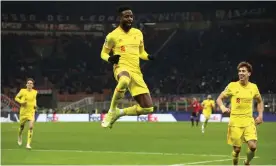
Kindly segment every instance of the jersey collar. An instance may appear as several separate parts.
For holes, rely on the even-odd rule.
[[[132,29],[132,28],[127,32],[124,31],[120,26],[119,24],[118,28],[119,30],[126,34],[130,33]]]

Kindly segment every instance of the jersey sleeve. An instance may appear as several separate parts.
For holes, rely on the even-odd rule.
[[[226,87],[222,93],[224,95],[228,97],[233,95],[233,83],[229,83]]]
[[[143,33],[140,31],[139,33],[140,37],[139,35],[140,41],[139,50],[140,58],[144,60],[150,60],[148,58],[148,54],[145,50],[144,45]]]
[[[24,90],[22,88],[17,95],[15,97],[15,101],[16,101],[21,104],[25,101],[22,100],[22,98],[24,94]]]
[[[37,106],[37,97],[38,91],[36,89],[35,94],[35,99],[34,97],[35,102],[34,100],[35,106],[35,110]]]
[[[144,47],[144,41],[143,34],[140,30],[140,47]]]
[[[104,47],[111,50],[114,46],[115,45],[114,38],[113,38],[111,33],[109,33],[106,37],[104,44]]]
[[[258,85],[254,85],[254,98],[258,98],[262,96],[261,95],[257,86]]]
[[[104,44],[102,48],[101,54],[101,58],[107,62],[108,62],[108,58],[110,57],[109,54],[111,50],[114,46],[115,44],[114,45],[114,40],[110,32],[106,37]]]
[[[200,104],[203,106],[205,105],[205,100]]]

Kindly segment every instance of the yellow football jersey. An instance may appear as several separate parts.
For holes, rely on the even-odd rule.
[[[37,105],[36,103],[37,91],[33,89],[30,91],[26,89],[21,89],[19,93],[16,95],[15,100],[21,104],[25,102],[27,103],[20,106],[20,116],[30,116],[34,114],[35,110],[35,108]]]
[[[140,71],[140,62],[139,58],[141,57],[141,49],[144,50],[143,34],[140,30],[135,28],[131,28],[127,33],[124,31],[119,27],[117,27],[117,28],[108,34],[105,41],[104,46],[105,47],[113,51],[113,54],[116,55],[116,54],[121,56],[119,61],[118,66],[126,68],[129,70],[134,71]]]
[[[215,103],[214,100],[208,99],[207,99],[202,102],[203,108],[203,112],[206,112],[204,111],[209,112],[211,113],[213,108],[215,107]]]
[[[253,122],[254,124],[253,113],[253,99],[260,95],[260,93],[256,84],[250,82],[245,86],[241,85],[238,80],[237,82],[232,82],[228,84],[228,85],[223,92],[224,95],[227,96],[231,97],[231,107],[230,120],[229,125],[231,126],[244,127],[251,125]]]

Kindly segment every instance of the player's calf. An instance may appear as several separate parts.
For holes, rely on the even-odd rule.
[[[192,115],[190,118],[190,120],[193,127],[194,125],[194,119]]]
[[[154,111],[154,107],[150,107],[142,108],[141,106],[141,112],[144,114],[149,114],[153,112]]]
[[[22,133],[24,129],[24,124],[21,124],[19,128],[18,139],[18,145],[21,146],[22,144]]]
[[[241,152],[241,147],[238,147],[234,146],[233,149],[232,153],[233,161],[233,165],[238,165],[240,150]]]
[[[244,162],[245,165],[250,165],[250,163],[254,157],[255,156],[255,152],[257,148],[257,142],[254,140],[250,141],[248,141],[248,147],[247,154],[247,158]]]
[[[124,115],[131,115],[129,116],[134,115],[139,115],[152,113],[154,110],[154,108],[152,107],[145,107],[147,108],[143,107],[145,108],[142,107],[138,104],[134,105],[134,106],[123,109],[124,113]]]
[[[127,88],[130,82],[130,78],[128,76],[122,75],[119,79],[113,95],[110,107],[110,111],[115,111],[118,103],[118,99],[119,100],[123,98]]]
[[[199,118],[197,116],[196,118],[196,126],[198,126],[199,122]]]
[[[34,121],[33,120],[29,122],[29,128],[28,133],[27,144],[26,148],[29,149],[31,149],[31,146],[30,145],[32,140],[33,134],[33,127]]]

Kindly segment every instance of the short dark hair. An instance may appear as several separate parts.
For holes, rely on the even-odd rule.
[[[118,14],[122,14],[122,12],[128,10],[132,10],[130,6],[124,5],[120,6],[119,6],[117,10]]]
[[[35,83],[34,79],[32,78],[27,78],[26,82],[31,81],[34,83]]]
[[[237,70],[238,70],[242,67],[246,67],[248,71],[248,72],[252,73],[253,71],[252,65],[250,63],[243,61],[245,62],[240,62],[238,66],[237,65]]]

